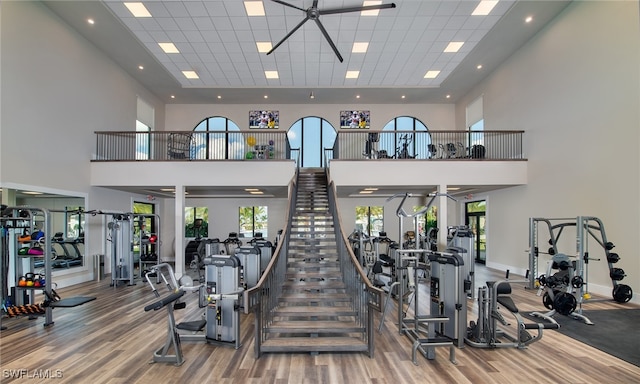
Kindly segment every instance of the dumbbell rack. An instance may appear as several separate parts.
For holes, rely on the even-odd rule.
[[[1,277],[3,288],[0,292],[2,303],[7,304],[9,287],[15,292],[12,296],[12,306],[19,307],[36,306],[36,291],[42,290],[45,295],[44,313],[32,314],[26,313],[30,317],[44,315],[45,319],[44,327],[54,324],[51,305],[47,305],[48,299],[55,296],[51,286],[52,278],[52,260],[53,256],[51,238],[50,212],[45,208],[25,207],[8,207],[4,209],[0,218],[0,225],[3,229],[3,234],[0,238],[1,264],[4,264],[8,259],[8,265],[2,265],[3,272]],[[17,240],[26,230],[33,234],[36,220],[44,233],[43,250],[43,255],[19,255],[18,251],[23,245]],[[43,259],[45,284],[41,286],[19,286],[19,279],[29,273],[35,273],[35,261],[39,259]],[[23,244],[32,245],[39,240],[29,240]],[[4,271],[9,271],[5,276]]]

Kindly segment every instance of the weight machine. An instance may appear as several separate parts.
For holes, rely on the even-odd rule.
[[[462,292],[459,266],[463,263],[459,255],[430,252],[422,249],[403,249],[402,243],[395,253],[395,273],[386,299],[379,329],[381,331],[391,297],[396,287],[398,302],[398,325],[399,333],[408,336],[412,343],[412,360],[417,366],[416,355],[418,350],[429,360],[435,359],[435,347],[446,346],[450,347],[449,360],[455,364],[455,345],[462,346],[463,333],[459,332],[459,322],[466,323],[466,305],[462,299],[462,306],[456,297]],[[406,217],[414,219],[415,234],[419,231],[418,224],[418,217],[425,214],[438,196],[445,196],[455,200],[447,194],[438,193],[432,194],[427,206],[411,213],[404,210],[403,206],[410,193],[392,195],[387,202],[403,195],[395,214],[399,217],[399,235],[403,235],[403,222]],[[429,278],[431,272],[431,298],[432,304],[430,314],[421,314],[419,304],[420,280]],[[455,267],[456,271],[440,269],[450,264]],[[445,284],[449,279],[444,279],[445,274],[454,277],[451,284]],[[411,307],[413,318],[406,315]],[[456,260],[451,263],[449,258]]]
[[[593,239],[603,249],[606,258],[613,287],[612,294],[614,302],[627,303],[632,297],[633,293],[630,286],[618,283],[626,276],[624,270],[613,265],[620,260],[619,255],[611,250],[616,246],[607,239],[603,222],[596,217],[584,216],[573,218],[549,219],[545,218],[530,218],[529,227],[529,268],[530,272],[528,289],[538,288],[538,295],[543,297],[543,305],[550,310],[545,316],[552,316],[556,313],[567,315],[589,324],[593,324],[587,317],[582,314],[582,303],[586,300],[591,300],[591,296],[588,290],[588,270],[590,261],[601,261],[589,254],[589,238]],[[575,227],[576,233],[576,257],[571,257],[558,253],[557,245],[565,228]],[[538,245],[539,223],[545,223],[549,234],[549,247],[547,252],[541,252]],[[539,254],[549,254],[552,259],[548,262],[547,273],[537,276],[538,270]],[[538,311],[533,315],[541,315]]]
[[[181,347],[181,342],[205,342],[225,346],[232,346],[236,349],[241,348],[240,330],[239,301],[244,290],[240,285],[240,261],[235,255],[213,255],[205,258],[205,280],[194,287],[191,278],[185,275],[178,281],[171,266],[166,263],[161,263],[151,268],[144,277],[158,300],[144,307],[145,312],[166,308],[168,316],[168,329],[166,343],[154,352],[152,362],[166,362],[173,363],[178,366],[183,364],[184,360]],[[185,308],[186,304],[180,301],[187,291],[198,292],[198,297],[199,306],[205,308],[204,319],[176,324],[174,310]],[[152,281],[153,276],[162,280],[170,294],[161,299],[156,287]]]
[[[529,280],[511,280],[507,279],[498,281],[488,281],[485,287],[478,288],[478,317],[477,322],[471,321],[464,341],[471,346],[481,348],[513,348],[524,349],[530,344],[542,338],[544,329],[558,329],[559,325],[551,316],[539,315],[547,322],[526,323],[510,295],[512,291],[510,283],[525,283]],[[510,333],[498,327],[498,322],[505,326],[510,325],[499,310],[500,306],[506,309],[516,320],[515,329]],[[537,329],[537,334],[533,337],[528,331]]]

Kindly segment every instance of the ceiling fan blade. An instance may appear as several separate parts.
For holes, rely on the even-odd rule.
[[[306,10],[302,8],[296,6],[280,0],[270,0],[272,1],[283,5],[286,6],[300,10],[304,12],[306,12]]]
[[[396,3],[387,3],[389,4],[384,4],[364,6],[343,8],[330,9],[318,10],[319,15],[333,14],[353,12],[358,12],[372,10],[387,9],[392,8],[396,8]]]
[[[324,36],[330,45],[340,62],[343,62],[343,58],[339,52],[337,48],[328,34],[326,30],[323,26],[319,19],[314,19],[314,20],[318,26]]]
[[[277,48],[294,33],[307,21],[309,20],[309,16],[307,16],[293,29],[282,39],[275,46],[274,45],[270,51],[265,54],[269,55],[270,54]]]
[[[312,6],[312,8],[317,8],[318,0],[314,0]]]

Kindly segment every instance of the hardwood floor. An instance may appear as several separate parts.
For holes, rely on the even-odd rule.
[[[181,343],[185,361],[181,367],[163,363],[149,364],[154,351],[164,344],[167,333],[167,311],[144,312],[143,307],[155,300],[149,287],[139,282],[134,286],[109,287],[109,279],[57,290],[61,297],[96,296],[97,300],[72,308],[56,308],[53,312],[54,325],[44,328],[42,316],[32,321],[24,317],[3,319],[2,324],[8,328],[0,333],[1,382],[55,383],[194,383],[205,382],[230,383],[537,383],[640,383],[640,368],[569,338],[555,331],[545,331],[543,339],[530,345],[528,349],[480,349],[467,346],[456,350],[457,366],[448,361],[448,348],[436,348],[436,360],[428,360],[418,355],[417,366],[412,363],[410,339],[397,333],[396,310],[389,311],[381,333],[375,332],[375,357],[370,359],[364,353],[266,354],[255,360],[253,348],[253,316],[242,314],[241,319],[242,347],[236,350],[232,347],[190,342]],[[522,285],[514,284],[513,297],[521,311],[544,311],[540,298]],[[177,322],[199,319],[202,310],[197,307],[197,294],[187,294],[187,309],[175,311]],[[483,285],[487,279],[500,279],[502,275],[478,265],[476,269],[476,286]],[[617,309],[619,305],[609,301],[586,303],[585,314],[591,309]],[[468,320],[475,320],[477,303],[469,299]],[[631,304],[625,304],[625,308],[638,308]]]

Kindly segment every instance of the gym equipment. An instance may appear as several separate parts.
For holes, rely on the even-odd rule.
[[[472,230],[467,226],[453,226],[448,228],[448,239],[446,251],[454,251],[462,256],[464,264],[463,270],[464,282],[464,290],[468,297],[472,298],[475,291],[475,280],[474,276],[475,272],[475,261],[473,255],[475,240],[475,236]]]
[[[244,288],[247,289],[254,287],[257,283],[261,274],[261,253],[260,249],[252,245],[244,245],[235,249],[235,256],[239,259],[241,267],[241,276],[240,280]]]
[[[400,135],[399,140],[398,147],[396,148],[396,152],[394,157],[397,159],[413,159],[417,157],[417,154],[411,155],[409,150],[409,146],[413,140],[413,135],[408,134]]]
[[[179,286],[172,268],[169,264],[162,263],[153,267],[145,276],[157,300],[146,306],[143,311],[147,312],[152,310],[156,311],[166,307],[168,318],[168,327],[167,338],[165,344],[154,352],[151,363],[162,362],[166,362],[173,363],[177,366],[182,365],[184,361],[180,341],[180,337],[177,331],[174,313],[174,307],[173,303],[180,299],[186,292]],[[162,299],[155,286],[151,281],[153,274],[162,278],[170,293]],[[173,354],[168,353],[173,349]]]
[[[234,346],[236,350],[241,347],[240,332],[240,298],[245,289],[241,287],[240,272],[241,266],[239,258],[232,255],[218,255],[205,258],[206,277],[205,284],[207,302],[206,319],[206,338],[207,342]]]
[[[596,217],[586,216],[579,216],[575,218],[561,218],[557,219],[539,218],[530,218],[529,227],[529,270],[532,272],[529,277],[529,288],[539,288],[538,295],[542,294],[541,287],[546,291],[543,296],[543,303],[545,307],[562,314],[570,314],[573,318],[581,320],[588,324],[593,324],[589,319],[582,315],[582,304],[584,300],[597,301],[592,299],[588,289],[588,269],[591,261],[601,260],[591,256],[589,250],[589,239],[593,240],[603,249],[609,270],[609,276],[613,285],[612,296],[614,301],[621,303],[627,302],[632,298],[633,292],[630,286],[619,283],[626,275],[623,269],[615,266],[620,260],[620,256],[611,250],[616,246],[607,238],[603,222]],[[576,255],[570,266],[571,276],[564,277],[569,281],[563,281],[561,287],[557,288],[559,284],[554,277],[550,276],[551,266],[549,268],[546,275],[537,276],[539,254],[543,254],[538,248],[538,228],[540,222],[546,224],[550,238],[548,242],[551,246],[547,253],[552,256],[552,266],[555,257],[558,253],[557,244],[565,228],[573,227],[576,231]],[[554,270],[560,267],[561,261],[555,260]],[[560,307],[553,305],[549,308],[549,303],[556,303],[556,297]],[[555,295],[558,290],[563,291],[560,295]],[[573,294],[574,300],[568,297]],[[561,270],[566,270],[563,264]],[[577,313],[572,312],[577,308]]]
[[[364,157],[369,159],[373,159],[377,158],[377,154],[378,152],[376,148],[376,144],[374,144],[379,142],[379,133],[375,132],[377,133],[368,133],[367,136],[367,140],[365,143],[365,148],[363,152]]]
[[[126,213],[124,214],[111,214],[111,220],[107,225],[111,242],[111,286],[117,286],[119,282],[127,282],[127,285],[131,286],[135,285],[134,278],[135,263],[133,249],[132,245],[133,241],[133,220],[131,214]]]
[[[269,263],[271,259],[274,249],[273,244],[269,241],[263,238],[261,233],[256,233],[256,237],[250,241],[250,245],[257,247],[260,251],[260,275],[265,270]]]
[[[538,296],[542,295],[543,299],[543,305],[551,311],[544,314],[537,312],[532,312],[531,316],[541,317],[546,319],[551,317],[557,313],[580,320],[589,325],[593,325],[590,319],[583,315],[581,309],[576,313],[576,309],[582,301],[582,297],[577,298],[576,291],[580,292],[584,284],[582,277],[576,273],[577,260],[573,260],[568,256],[562,253],[558,253],[554,255],[549,263],[546,275],[541,275],[538,279],[540,286],[538,289]]]
[[[234,255],[235,253],[235,249],[238,247],[243,245],[243,243],[238,237],[237,233],[235,232],[230,232],[227,239],[226,238],[223,242],[225,249],[227,255]]]
[[[526,323],[510,295],[512,291],[511,283],[527,283],[529,280],[510,280],[506,279],[498,281],[488,281],[485,287],[478,288],[478,317],[477,322],[471,321],[464,341],[472,347],[485,348],[513,348],[524,349],[530,344],[542,338],[544,329],[558,329],[559,325],[551,316],[540,315],[546,322]],[[505,326],[510,325],[499,310],[500,306],[508,311],[516,320],[515,328],[509,333],[498,327],[498,322]],[[537,330],[537,334],[533,337],[528,330]]]
[[[463,281],[460,277],[460,266],[463,262],[459,255],[432,252],[421,249],[403,249],[402,245],[395,252],[395,275],[387,295],[379,329],[381,331],[391,297],[397,288],[398,310],[398,325],[399,333],[408,336],[412,343],[412,360],[417,366],[416,355],[418,350],[429,360],[435,359],[435,347],[446,346],[450,347],[449,360],[456,365],[454,345],[463,346],[463,335],[460,331],[460,320],[464,328],[466,321],[466,305],[464,297]],[[387,202],[399,196],[403,197],[396,211],[399,221],[399,235],[403,236],[403,219],[409,217],[414,219],[415,233],[418,233],[418,217],[426,212],[438,196],[452,197],[447,194],[436,193],[430,194],[431,198],[425,207],[411,213],[406,212],[403,206],[410,193],[392,195]],[[432,303],[430,314],[420,314],[419,297],[419,282],[428,277],[428,260],[431,268],[431,299]],[[412,318],[406,315],[411,306],[413,314]],[[444,278],[445,274],[449,276],[455,276],[454,279]],[[455,272],[449,270],[448,264],[454,268]],[[462,297],[461,304],[458,297]]]

